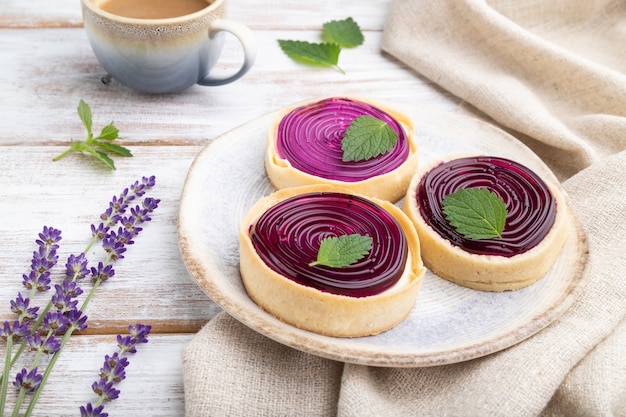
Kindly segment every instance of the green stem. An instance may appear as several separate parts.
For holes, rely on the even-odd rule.
[[[19,411],[23,402],[26,393],[26,389],[22,387],[20,389],[13,413],[12,412],[12,417],[18,417],[19,415]]]
[[[51,300],[46,306],[35,322],[31,329],[31,337],[35,333],[41,324],[46,314],[52,306]],[[14,355],[13,355],[9,365],[11,369],[15,364],[23,352],[27,344],[27,339],[25,338],[21,343],[18,349]],[[3,382],[4,376],[0,377]],[[0,416],[2,416],[1,412]]]
[[[97,235],[95,235],[91,240],[87,246],[83,253],[85,253],[86,254],[91,248],[99,239]]]
[[[11,366],[11,356],[13,345],[13,335],[9,335],[7,338],[6,354],[4,367],[2,376],[2,380],[0,396],[0,416],[4,416],[5,405],[7,393],[9,373]]]
[[[63,349],[73,332],[76,328],[75,325],[71,325],[62,338],[59,350],[51,358],[45,370],[40,384],[34,393],[24,416],[25,417],[29,417],[31,414],[38,400],[39,396]],[[80,310],[84,312],[87,306],[101,282],[101,279],[98,278],[92,287],[81,307]],[[2,416],[1,412],[0,416]]]
[[[71,147],[66,150],[52,159],[53,161],[57,161],[61,159],[70,153],[74,151],[73,147]]]
[[[49,362],[45,370],[40,384],[33,394],[28,407],[24,416],[29,417],[32,413],[44,386],[50,374],[51,373],[58,358],[65,345],[68,341],[71,335],[75,329],[74,325],[69,327],[61,341],[60,348],[52,357]]]

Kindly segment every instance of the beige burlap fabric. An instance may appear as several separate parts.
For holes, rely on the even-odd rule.
[[[390,6],[382,47],[384,51],[464,100],[466,110],[492,121],[532,147],[563,181],[575,211],[587,233],[590,252],[585,272],[588,282],[581,297],[560,319],[538,334],[513,347],[492,355],[463,363],[430,368],[404,369],[373,368],[329,361],[292,350],[255,333],[223,313],[206,325],[183,352],[186,411],[188,416],[582,416],[626,416],[626,4],[623,0],[394,0]]]

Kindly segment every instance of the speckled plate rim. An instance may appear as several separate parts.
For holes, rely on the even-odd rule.
[[[553,322],[570,307],[582,290],[587,248],[586,238],[576,218],[568,207],[572,228],[572,232],[560,257],[546,277],[532,286],[541,301],[538,306],[529,305],[505,323],[485,321],[481,335],[469,334],[448,342],[430,345],[427,336],[409,346],[396,342],[402,338],[412,338],[413,333],[395,328],[376,336],[348,339],[324,336],[299,329],[284,323],[262,310],[246,294],[238,269],[237,235],[240,221],[249,207],[259,198],[274,191],[263,169],[263,155],[267,129],[276,116],[276,112],[247,123],[226,133],[212,141],[198,154],[188,172],[181,196],[178,221],[179,248],[187,270],[203,291],[226,312],[250,328],[280,343],[305,352],[330,359],[363,365],[397,367],[424,367],[462,362],[506,349],[532,336]],[[420,163],[426,163],[435,157],[457,153],[479,152],[511,158],[528,166],[546,178],[558,183],[549,168],[527,147],[504,131],[477,119],[455,113],[411,106],[393,105],[415,120],[420,147]],[[443,285],[452,296],[468,290],[442,280],[428,272],[414,310],[418,314],[434,314],[458,321],[458,311],[451,312],[439,306],[429,307],[419,311],[422,302],[430,306],[426,289]],[[498,297],[507,302],[512,302],[500,293],[479,293],[488,305],[499,305]]]

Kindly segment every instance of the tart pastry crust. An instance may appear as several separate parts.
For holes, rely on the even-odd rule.
[[[265,161],[265,169],[270,180],[277,189],[307,185],[322,184],[346,188],[355,194],[396,202],[403,197],[411,178],[418,166],[418,147],[415,135],[414,125],[410,117],[388,106],[371,100],[358,97],[345,96],[344,98],[360,101],[375,107],[389,114],[403,127],[409,146],[409,154],[406,160],[397,168],[389,172],[359,181],[349,182],[330,179],[317,176],[298,170],[287,160],[278,155],[276,140],[280,123],[284,116],[297,108],[326,99],[320,98],[293,105],[280,111],[268,131]]]
[[[283,189],[259,200],[249,211],[243,220],[239,231],[240,253],[240,271],[245,288],[249,295],[260,307],[280,320],[299,328],[324,335],[339,337],[357,337],[377,334],[395,326],[406,318],[414,306],[425,271],[420,254],[420,247],[417,235],[411,222],[399,208],[386,201],[370,199],[386,210],[397,220],[406,236],[408,247],[408,255],[403,276],[393,287],[376,295],[364,297],[352,297],[325,292],[295,282],[269,268],[261,259],[255,250],[249,235],[250,228],[265,211],[282,200],[304,193],[331,191],[352,194],[349,190],[325,185],[315,185]]]
[[[538,245],[525,252],[509,257],[476,254],[465,251],[439,235],[425,220],[421,215],[416,198],[416,189],[422,177],[438,164],[454,159],[453,157],[433,162],[421,168],[412,178],[403,203],[403,210],[413,222],[418,234],[422,250],[423,261],[430,270],[441,278],[472,289],[498,292],[523,288],[541,279],[549,270],[558,256],[569,234],[569,224],[568,220],[571,216],[571,209],[560,189],[548,181],[543,179],[556,201],[556,214],[554,223],[548,233]]]

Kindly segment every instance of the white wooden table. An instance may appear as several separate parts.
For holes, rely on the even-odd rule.
[[[131,357],[126,380],[122,382],[120,398],[106,405],[110,416],[177,416],[185,414],[180,352],[196,331],[220,310],[199,288],[188,274],[179,254],[176,227],[179,198],[188,168],[199,151],[219,135],[243,123],[298,101],[329,95],[354,95],[455,111],[459,102],[379,49],[389,0],[329,0],[316,2],[229,0],[229,17],[247,24],[255,34],[259,54],[253,69],[237,83],[220,87],[194,87],[177,95],[143,95],[114,82],[106,86],[100,80],[105,74],[93,55],[82,27],[79,0],[3,0],[0,14],[0,321],[14,318],[9,303],[21,289],[21,276],[29,270],[35,237],[45,224],[62,230],[64,238],[59,252],[61,266],[69,254],[82,252],[90,236],[90,228],[113,195],[142,176],[155,175],[157,179],[154,196],[161,199],[161,205],[145,229],[115,268],[117,275],[101,287],[88,308],[89,328],[71,339],[41,397],[35,415],[44,416],[79,415],[77,407],[96,399],[91,389],[105,354],[116,350],[115,335],[134,323],[152,324],[150,341]],[[365,34],[365,45],[341,51],[340,64],[346,74],[330,69],[307,68],[291,61],[278,47],[277,39],[319,41],[322,24],[328,20],[354,18]],[[71,138],[84,139],[84,131],[75,110],[81,98],[92,107],[95,130],[114,120],[123,137],[121,144],[133,150],[134,158],[115,158],[117,170],[109,170],[91,158],[75,154],[55,163],[51,159],[69,145]],[[241,52],[235,40],[227,40],[220,69],[237,65]],[[0,341],[0,359],[4,359],[5,343]]]

